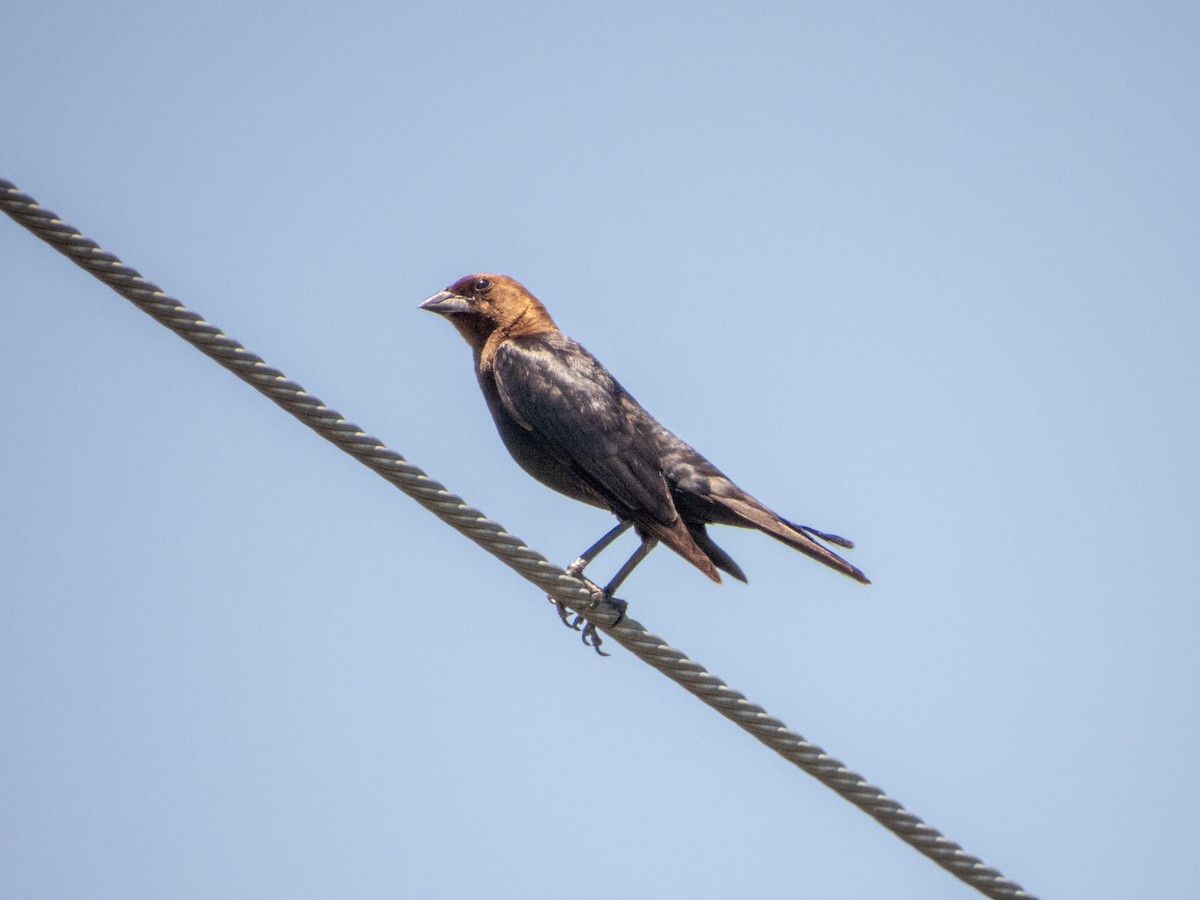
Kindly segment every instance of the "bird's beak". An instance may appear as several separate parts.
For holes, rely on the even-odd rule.
[[[430,297],[420,304],[419,308],[433,312],[444,316],[469,312],[468,298],[444,290]]]

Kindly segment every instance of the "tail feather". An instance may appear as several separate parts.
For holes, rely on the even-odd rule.
[[[780,521],[787,526],[791,528],[808,534],[816,538],[829,542],[846,549],[853,549],[855,545],[852,541],[834,534],[822,532],[809,526],[800,525],[781,518]]]
[[[843,538],[817,531],[806,526],[799,526],[782,519],[761,504],[736,497],[721,497],[720,502],[744,520],[748,526],[754,527],[798,551],[864,584],[871,583],[862,571],[815,540],[810,534],[842,547],[853,547],[852,543]]]
[[[712,541],[703,523],[688,523],[688,529],[696,545],[702,550],[715,566],[743,583],[747,582],[747,578],[738,564],[721,548]]]
[[[699,545],[689,527],[681,518],[677,518],[673,525],[665,526],[658,522],[647,523],[637,523],[635,527],[642,538],[649,536],[659,540],[695,566],[715,582],[720,583],[721,579],[716,566],[720,566],[720,562],[713,558]]]

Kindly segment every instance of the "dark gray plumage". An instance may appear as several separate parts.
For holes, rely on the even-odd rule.
[[[460,332],[474,351],[476,374],[489,409],[507,449],[522,468],[544,484],[572,498],[611,511],[625,527],[634,526],[644,544],[605,590],[609,595],[658,540],[666,544],[714,580],[720,581],[717,568],[745,582],[741,568],[707,535],[707,524],[755,528],[861,583],[870,583],[861,571],[821,544],[817,539],[848,548],[854,546],[845,539],[785,520],[740,488],[697,451],[662,426],[615,379],[593,355],[558,329],[541,303],[520,284],[502,275],[469,275],[423,303],[421,307],[445,316]],[[572,568],[576,575],[623,528],[619,527],[581,557]]]

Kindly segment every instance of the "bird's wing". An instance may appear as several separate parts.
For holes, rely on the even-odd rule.
[[[501,402],[513,418],[540,440],[548,451],[572,468],[593,489],[611,504],[615,513],[646,524],[656,522],[669,528],[679,521],[653,442],[645,435],[649,416],[615,380],[609,371],[583,347],[561,335],[538,334],[514,338],[501,343],[493,358],[492,371]]]

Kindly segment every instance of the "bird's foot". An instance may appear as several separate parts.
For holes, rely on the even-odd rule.
[[[580,630],[580,624],[583,617],[576,614],[573,620],[571,618],[572,612],[560,601],[548,595],[546,599],[553,604],[560,619],[565,626],[574,630]]]
[[[577,616],[576,622],[583,620],[584,624],[581,633],[581,638],[584,644],[593,648],[599,656],[611,656],[600,649],[602,639],[594,623],[581,616]],[[602,602],[607,603],[610,607],[615,608],[618,614],[616,620],[612,623],[613,627],[622,621],[628,608],[628,602],[614,597],[609,597],[602,592],[599,599],[593,599],[593,607]]]
[[[617,612],[617,617],[609,627],[614,627],[620,624],[624,618],[628,608],[628,602],[615,597],[611,597],[603,594],[601,599],[593,602],[592,607],[593,608],[602,602]]]
[[[612,655],[600,649],[603,642],[594,624],[585,620],[586,623],[582,629],[581,636],[584,645],[592,647],[599,656],[606,657]]]
[[[595,625],[582,614],[577,613],[573,614],[567,607],[555,598],[548,596],[547,598],[555,607],[560,619],[564,625],[581,633],[581,639],[585,646],[592,647],[599,655],[607,657],[611,655],[599,649],[603,641]],[[595,608],[603,603],[616,610],[617,618],[612,625],[620,624],[628,608],[628,603],[618,598],[610,597],[601,589],[587,579],[583,579],[587,584],[592,594],[592,600],[588,608]]]
[[[605,599],[603,591],[595,584],[580,574],[586,562],[581,558],[572,563],[566,570],[568,574],[583,581],[592,596],[591,605],[594,606]],[[561,621],[565,626],[578,631],[585,618],[577,613],[572,620],[572,611],[553,596],[547,595],[547,600],[554,605]]]

